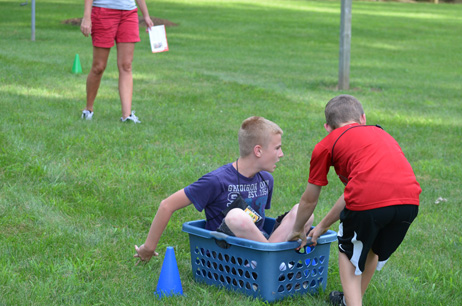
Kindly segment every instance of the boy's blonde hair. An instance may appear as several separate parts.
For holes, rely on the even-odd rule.
[[[335,97],[328,102],[325,108],[325,112],[326,122],[333,130],[339,127],[343,124],[352,121],[360,123],[360,119],[364,112],[363,108],[360,102],[354,97],[350,95],[340,95]]]
[[[244,120],[239,131],[238,136],[239,148],[241,157],[245,157],[252,153],[255,146],[260,145],[263,147],[267,147],[273,135],[280,134],[282,135],[283,133],[282,129],[275,123],[262,117],[254,116]]]

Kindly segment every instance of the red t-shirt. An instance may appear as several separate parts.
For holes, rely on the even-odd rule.
[[[346,186],[344,192],[346,208],[355,211],[361,211],[395,205],[408,204],[419,205],[420,186],[411,167],[399,145],[389,134],[379,127],[355,124],[351,124],[334,130],[314,147],[310,163],[309,183],[320,186],[324,186],[328,184],[327,176],[330,166],[334,166],[336,173]]]

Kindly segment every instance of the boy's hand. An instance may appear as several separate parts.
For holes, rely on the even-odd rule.
[[[318,225],[309,232],[308,235],[303,234],[303,232],[292,232],[289,236],[288,242],[289,241],[296,241],[300,239],[302,241],[301,242],[300,246],[296,248],[296,250],[300,250],[301,249],[305,246],[307,245],[307,237],[311,238],[310,246],[313,245],[313,246],[317,245],[317,239],[322,235],[327,232],[328,228],[323,228]]]
[[[304,247],[307,243],[307,238],[305,234],[302,233],[304,232],[294,232],[292,231],[290,235],[287,237],[289,237],[288,241],[296,241],[300,240],[302,241],[301,244],[296,250],[299,250]]]
[[[315,246],[317,243],[317,239],[322,235],[327,232],[328,228],[321,227],[319,224],[311,230],[308,235],[308,237],[311,237],[311,241],[313,242],[310,244]]]
[[[136,245],[135,244],[135,249],[136,253],[134,256],[134,258],[139,258],[139,259],[135,265],[137,266],[140,262],[144,262],[147,263],[152,257],[153,256],[157,256],[159,255],[157,252],[153,251],[147,249],[144,244],[139,247]]]

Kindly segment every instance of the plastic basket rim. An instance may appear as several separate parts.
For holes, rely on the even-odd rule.
[[[264,243],[236,237],[224,235],[225,237],[221,240],[225,240],[228,244],[249,248],[256,250],[267,251],[277,251],[295,249],[300,245],[300,241],[293,241],[274,243]],[[182,225],[182,230],[187,233],[209,239],[217,239],[213,236],[214,232],[202,228],[206,221],[204,219],[200,219],[186,222]],[[328,230],[325,234],[321,235],[318,239],[318,245],[327,244],[337,240],[337,233],[332,230]],[[267,219],[273,220],[275,219],[267,217]]]

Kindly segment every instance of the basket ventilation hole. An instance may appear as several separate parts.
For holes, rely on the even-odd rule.
[[[285,279],[286,279],[284,274],[280,274],[278,280],[281,282],[285,281]]]
[[[317,275],[317,269],[313,269],[311,275],[313,277]]]
[[[245,268],[247,268],[251,267],[252,269],[256,269],[257,265],[257,262],[255,260],[251,260],[250,262],[247,260],[245,260],[244,265]],[[238,261],[239,265],[242,265],[242,259],[238,258]]]
[[[305,253],[307,254],[311,254],[309,253],[313,252],[315,247],[307,246],[306,245],[306,250]]]
[[[282,261],[279,267],[279,268],[280,271],[284,271],[288,268],[286,268],[286,264],[283,262]]]

